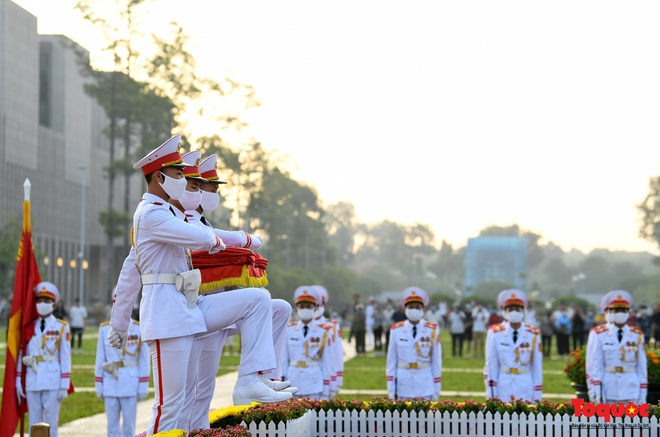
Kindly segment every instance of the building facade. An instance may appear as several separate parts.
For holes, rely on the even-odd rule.
[[[495,281],[510,284],[515,288],[526,291],[527,287],[526,275],[527,269],[527,243],[525,237],[478,237],[468,239],[465,262],[465,277],[464,292],[469,295],[474,292],[480,283]]]

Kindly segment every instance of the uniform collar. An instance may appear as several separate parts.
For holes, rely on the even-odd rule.
[[[162,206],[166,208],[170,206],[169,202],[167,200],[163,199],[158,196],[155,195],[147,192],[143,194],[142,199],[144,201],[149,203],[153,203],[157,205]]]
[[[191,218],[195,220],[202,221],[200,220],[202,215],[202,214],[195,210],[191,210],[193,211],[186,211],[186,214]]]

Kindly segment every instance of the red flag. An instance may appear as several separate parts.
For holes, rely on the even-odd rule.
[[[21,371],[23,389],[25,385],[25,369],[22,363],[17,362],[19,351],[25,351],[28,341],[34,334],[34,321],[39,316],[36,310],[35,287],[41,281],[34,253],[31,228],[29,192],[29,180],[26,180],[25,187],[26,191],[23,209],[23,225],[21,239],[19,244],[15,276],[13,299],[9,322],[7,345],[7,351],[3,389],[0,430],[0,437],[9,437],[13,436],[19,423],[27,410],[27,403],[25,399],[18,403],[15,386],[16,375]],[[19,431],[23,436],[23,429]]]

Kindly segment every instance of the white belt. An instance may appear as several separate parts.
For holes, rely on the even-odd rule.
[[[37,362],[56,361],[59,359],[57,356],[51,355],[39,355],[34,357],[34,361]]]
[[[398,368],[411,369],[420,369],[429,368],[431,364],[424,362],[426,363],[419,363],[415,362],[407,363],[402,362],[398,363]]]
[[[119,368],[124,367],[132,367],[137,366],[137,361],[118,361],[113,363]]]
[[[175,280],[176,274],[169,274],[163,273],[161,274],[158,273],[154,274],[145,274],[141,275],[141,281],[142,285],[161,284],[175,284]]]
[[[499,370],[503,373],[514,374],[523,374],[530,373],[530,367],[526,367],[512,368],[503,367]]]
[[[316,361],[293,361],[293,360],[289,363],[291,367],[298,367],[302,368],[309,367],[316,367],[320,364]]]
[[[614,366],[612,367],[607,367],[606,366],[605,371],[611,373],[631,373],[636,372],[636,367],[622,366]]]

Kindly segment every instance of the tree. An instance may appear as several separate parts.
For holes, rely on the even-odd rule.
[[[648,241],[656,243],[660,248],[660,175],[649,179],[649,192],[645,198],[637,207],[641,215],[641,223],[639,231],[639,235]]]
[[[338,265],[347,266],[354,260],[355,255],[354,251],[355,241],[355,236],[357,232],[356,225],[355,209],[352,203],[345,201],[341,201],[330,205],[326,208],[326,213],[324,217],[325,229],[328,235],[329,240],[333,243],[336,253],[336,260]]]

